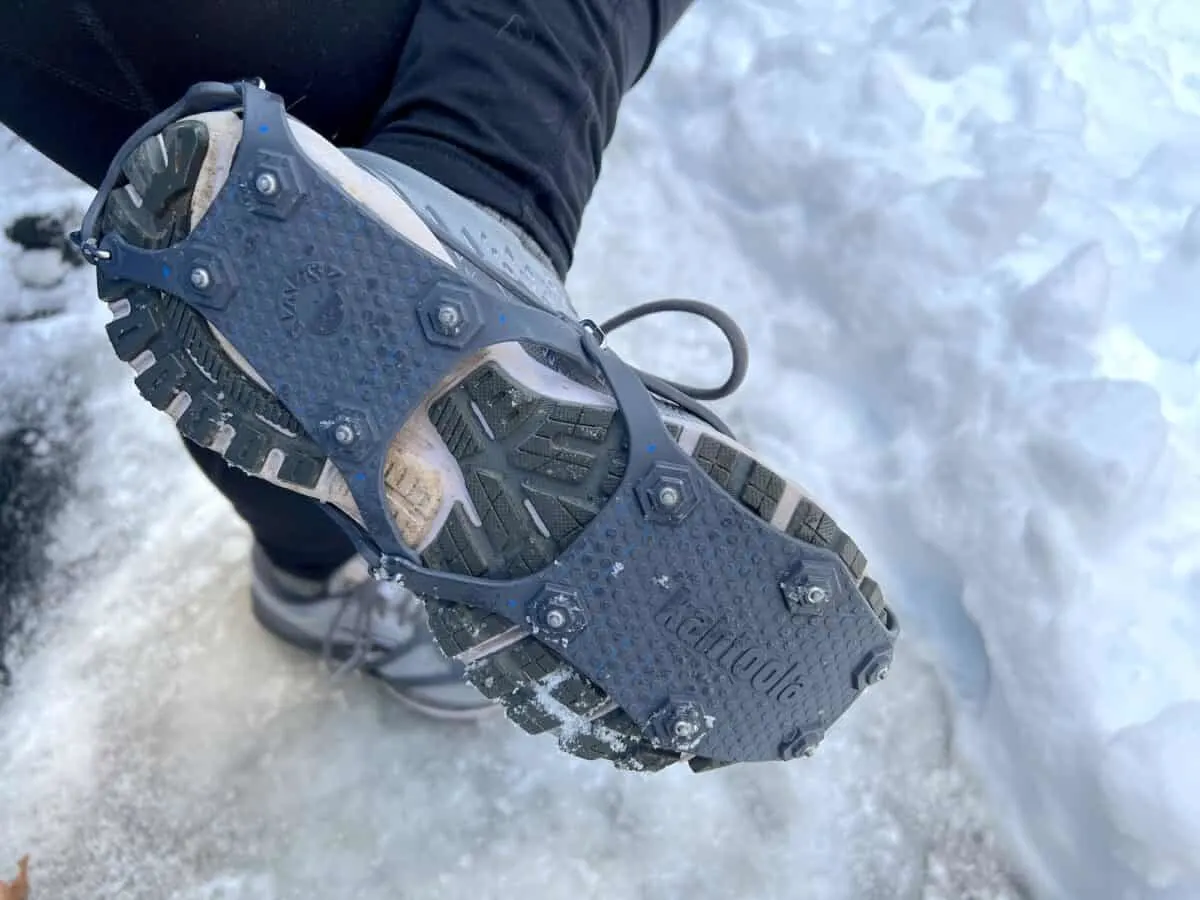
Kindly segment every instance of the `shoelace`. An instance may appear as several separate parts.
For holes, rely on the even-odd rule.
[[[704,406],[702,402],[721,399],[731,395],[741,386],[747,374],[749,359],[749,348],[745,335],[732,317],[718,308],[706,302],[683,298],[665,298],[636,305],[598,325],[587,320],[583,325],[594,330],[601,341],[608,334],[639,319],[664,312],[678,312],[698,316],[719,328],[728,342],[732,359],[730,373],[725,382],[715,387],[699,387],[672,381],[634,367],[633,369],[651,393],[675,405],[729,437],[734,438],[733,432],[723,420]]]
[[[353,636],[353,649],[350,655],[338,664],[331,676],[335,680],[360,669],[382,668],[410,651],[421,642],[421,632],[418,621],[420,604],[410,594],[398,599],[387,596],[390,585],[372,579],[355,585],[342,593],[339,606],[324,636],[321,656],[327,663],[335,661],[334,650],[337,634],[344,624]],[[409,636],[396,645],[382,645],[374,639],[376,631],[372,626],[372,618],[377,615],[382,618],[393,618],[399,627],[411,626]],[[352,613],[352,619],[347,623],[347,615]]]

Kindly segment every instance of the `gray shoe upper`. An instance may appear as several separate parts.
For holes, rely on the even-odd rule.
[[[447,718],[472,718],[495,707],[466,681],[462,664],[447,658],[438,650],[425,621],[423,604],[410,592],[393,583],[373,581],[361,559],[355,558],[324,583],[291,575],[275,566],[258,545],[252,552],[252,598],[255,615],[266,629],[285,641],[310,652],[321,653],[341,664],[341,670],[359,669],[378,678],[401,699],[430,715]]]
[[[433,230],[449,236],[463,247],[462,261],[472,264],[461,272],[467,278],[481,277],[475,266],[486,266],[503,273],[529,293],[523,298],[573,322],[581,319],[545,251],[519,226],[490,209],[461,196],[420,172],[390,158],[366,150],[344,149],[344,153],[358,165],[398,192]],[[543,364],[589,387],[602,388],[594,373],[548,349],[531,344],[524,347],[526,352]]]
[[[390,158],[369,151],[351,148],[342,150],[346,155],[377,178],[393,187],[435,231],[446,233],[469,248],[470,259],[498,269],[521,285],[535,301],[547,309],[575,321],[579,319],[563,285],[545,253],[525,231],[488,208],[473,203],[420,172]]]

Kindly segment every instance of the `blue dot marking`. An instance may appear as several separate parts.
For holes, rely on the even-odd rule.
[[[365,481],[366,478],[365,473],[358,472],[353,476],[355,481]]]
[[[167,279],[171,277],[172,271],[171,267],[167,265],[162,265],[162,278]]]
[[[511,608],[515,608],[518,604],[518,600],[513,599],[508,600],[508,606]]]
[[[647,446],[647,452],[651,453],[655,452],[657,447],[656,443],[652,443]]]
[[[506,314],[504,313],[500,313],[499,316],[499,322],[503,325],[506,321]]]
[[[266,134],[269,130],[269,126],[265,124],[259,126],[258,132]]]

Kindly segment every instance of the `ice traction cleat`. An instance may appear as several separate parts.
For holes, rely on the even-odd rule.
[[[400,581],[423,598],[442,650],[468,662],[472,680],[530,732],[556,730],[567,751],[645,770],[688,759],[694,769],[811,755],[825,732],[866,688],[886,675],[898,629],[856,546],[823,511],[705,416],[604,347],[602,329],[538,302],[526,283],[464,241],[462,230],[401,189],[388,199],[411,204],[405,226],[316,154],[278,97],[254,83],[205,83],[139,131],[122,149],[76,237],[117,317],[108,332],[119,355],[136,366],[143,395],[175,417],[182,432],[245,470],[316,498],[344,526],[379,577]],[[225,179],[197,220],[182,222],[211,144],[201,112],[240,116],[240,134]],[[200,367],[188,341],[200,341],[216,361]],[[171,209],[179,228],[159,229]]]

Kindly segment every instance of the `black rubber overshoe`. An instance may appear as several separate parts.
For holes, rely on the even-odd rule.
[[[565,751],[649,771],[686,759],[698,771],[730,763],[810,755],[827,729],[866,688],[886,675],[898,627],[856,546],[802,491],[755,458],[713,418],[604,350],[595,329],[547,310],[463,237],[470,229],[427,206],[415,209],[284,114],[280,98],[243,84],[233,96],[245,109],[170,123],[167,118],[223,105],[206,96],[150,125],[101,192],[102,218],[86,220],[79,242],[99,270],[100,293],[115,312],[109,332],[116,353],[134,366],[142,395],[175,418],[184,435],[252,474],[318,499],[348,528],[380,575],[401,580],[425,599],[430,626],[444,652],[466,662],[469,679],[529,733],[555,732]],[[589,376],[567,377],[548,355]]]

